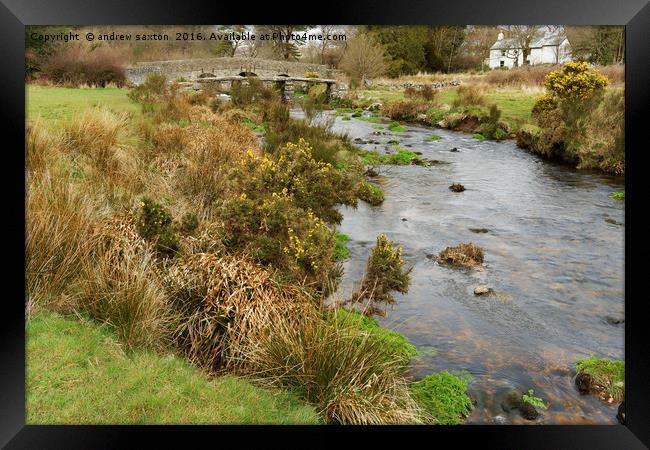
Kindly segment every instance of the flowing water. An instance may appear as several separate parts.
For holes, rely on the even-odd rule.
[[[403,258],[414,267],[408,295],[395,294],[396,301],[379,322],[406,335],[424,354],[414,363],[413,376],[418,378],[439,370],[472,374],[469,394],[477,403],[466,423],[614,424],[617,405],[604,403],[593,395],[581,396],[573,384],[575,358],[593,356],[624,359],[624,324],[612,325],[604,318],[624,316],[624,202],[611,199],[611,192],[625,189],[621,179],[577,170],[542,160],[516,147],[514,141],[480,141],[467,134],[410,125],[407,132],[390,134],[371,123],[354,119],[346,121],[338,117],[331,130],[378,143],[358,145],[381,153],[394,150],[386,141],[394,140],[425,158],[448,162],[432,166],[382,166],[375,180],[385,192],[385,202],[376,208],[360,201],[358,208],[341,207],[344,219],[338,229],[349,236],[350,258],[344,264],[345,274],[335,297],[344,298],[358,285],[377,235],[383,233],[403,246]],[[446,247],[471,241],[485,249],[485,263],[482,271],[458,270],[439,265],[427,256],[437,254]],[[535,423],[526,421],[515,412],[505,413],[500,406],[501,397],[511,389],[530,390],[550,404]],[[474,296],[474,288],[483,283],[494,289],[496,295]],[[447,189],[453,182],[465,184],[466,190],[458,194]],[[436,141],[426,141],[432,133],[443,137]]]

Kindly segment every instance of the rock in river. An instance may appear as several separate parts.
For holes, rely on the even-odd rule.
[[[478,296],[481,296],[493,292],[493,289],[490,288],[486,285],[478,285],[474,290],[474,294]]]
[[[539,415],[539,413],[535,407],[529,403],[525,402],[522,401],[519,407],[519,409],[521,416],[527,420],[535,420]]]
[[[580,393],[584,395],[591,393],[592,381],[593,381],[591,376],[585,373],[580,373],[576,375],[575,383]]]

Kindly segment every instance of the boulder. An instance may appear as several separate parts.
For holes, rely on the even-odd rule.
[[[578,373],[575,379],[575,383],[577,387],[579,392],[583,395],[591,393],[592,383],[593,381],[591,376],[585,373]]]
[[[625,425],[625,403],[624,401],[619,405],[618,410],[616,417],[619,423],[623,425]]]
[[[527,420],[535,420],[539,415],[539,413],[535,407],[529,403],[525,402],[522,401],[519,407],[519,411],[522,417]]]

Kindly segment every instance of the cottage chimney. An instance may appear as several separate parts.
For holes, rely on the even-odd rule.
[[[504,38],[504,34],[501,32],[499,32],[497,38],[498,41],[503,39]]]

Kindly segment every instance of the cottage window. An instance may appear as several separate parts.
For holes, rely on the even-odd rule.
[[[501,60],[500,63],[500,67],[504,67],[505,64],[503,60]]]

